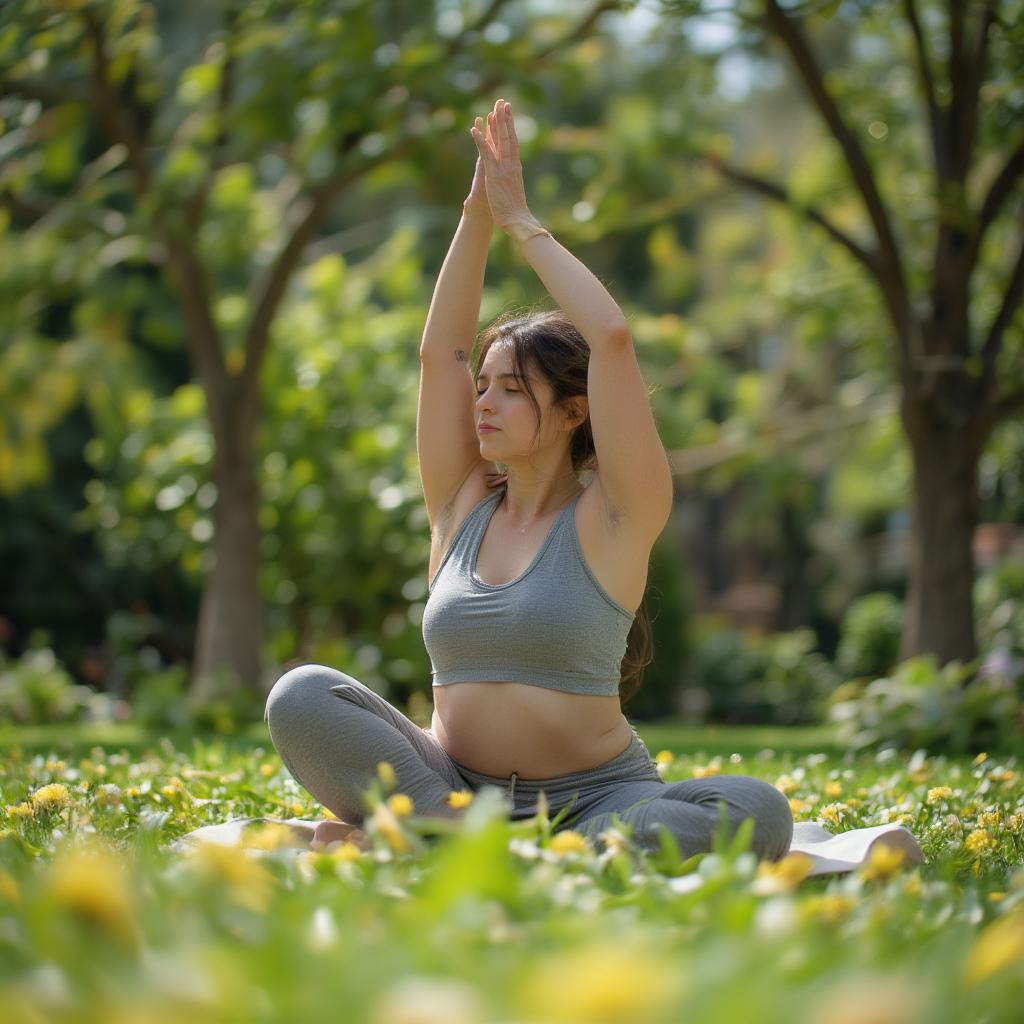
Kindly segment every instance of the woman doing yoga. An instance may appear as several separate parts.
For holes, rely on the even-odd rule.
[[[621,712],[621,685],[638,672],[635,643],[651,550],[669,518],[673,492],[670,466],[656,427],[624,314],[596,277],[542,226],[528,208],[511,105],[502,100],[470,129],[479,155],[461,220],[437,280],[421,343],[417,441],[421,480],[431,531],[429,591],[421,628],[432,666],[434,707],[430,729],[422,729],[355,677],[321,665],[302,665],[282,675],[268,697],[266,715],[273,741],[290,773],[340,820],[318,825],[314,846],[344,838],[362,840],[363,798],[381,760],[392,763],[398,791],[409,795],[417,815],[458,818],[466,811],[448,803],[452,791],[494,786],[506,793],[514,820],[534,816],[542,790],[552,817],[568,805],[569,813],[559,824],[597,840],[616,814],[642,848],[657,849],[660,829],[669,829],[684,856],[711,850],[722,800],[733,832],[747,818],[754,818],[753,849],[762,858],[776,860],[789,850],[793,820],[787,799],[767,781],[724,774],[665,784],[644,742]],[[509,234],[560,310],[497,321],[480,336],[476,362],[469,364],[477,327],[487,253],[494,224]]]

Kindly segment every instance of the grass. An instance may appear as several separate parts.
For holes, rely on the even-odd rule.
[[[790,798],[796,820],[816,820],[833,831],[890,821],[905,823],[921,842],[928,863],[911,870],[879,860],[858,873],[803,879],[799,859],[760,865],[739,838],[683,863],[670,849],[644,854],[618,829],[596,845],[543,819],[510,823],[487,791],[475,795],[462,822],[438,836],[381,777],[366,826],[372,850],[342,844],[327,853],[296,852],[274,828],[254,832],[251,850],[203,848],[187,855],[173,851],[171,841],[197,826],[240,816],[320,818],[324,813],[284,770],[261,725],[232,736],[157,736],[131,726],[22,729],[0,733],[0,1001],[5,1022],[284,1021],[314,1017],[377,1024],[523,1024],[784,1021],[788,1024],[952,1024],[1017,1021],[1024,988],[1024,783],[1013,755],[846,754],[825,730],[682,727],[635,723],[669,781],[717,772],[753,775],[773,783]]]

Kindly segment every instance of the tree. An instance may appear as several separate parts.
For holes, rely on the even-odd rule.
[[[403,161],[438,166],[438,140],[469,123],[469,112],[501,82],[536,69],[590,32],[601,14],[620,6],[612,0],[598,0],[565,17],[509,13],[515,31],[497,21],[504,0],[493,0],[468,19],[446,5],[430,3],[397,7],[359,0],[343,8],[327,0],[298,5],[277,0],[246,4],[228,0],[214,12],[202,5],[186,20],[143,0],[14,0],[0,12],[0,85],[9,116],[4,137],[10,161],[0,192],[15,229],[55,232],[106,267],[134,261],[155,268],[181,308],[176,326],[192,374],[201,386],[213,441],[213,479],[216,489],[211,567],[204,582],[193,671],[195,699],[202,701],[223,681],[254,686],[259,678],[264,615],[259,585],[259,485],[253,450],[262,412],[260,377],[283,298],[308,249],[346,200],[345,223],[358,222],[357,190],[373,174],[400,173]],[[201,50],[199,61],[181,63],[181,45]],[[21,331],[38,335],[38,317],[27,316]],[[57,174],[39,173],[50,161],[61,168]]]
[[[1020,68],[1024,51],[1024,7],[1011,1],[846,3],[761,0],[712,7],[699,0],[665,0],[666,9],[685,16],[723,14],[733,17],[737,43],[755,54],[780,49],[820,119],[834,154],[862,207],[861,224],[851,225],[841,204],[850,192],[833,182],[813,196],[731,160],[724,150],[707,147],[702,154],[727,179],[782,204],[823,231],[854,259],[874,286],[890,330],[889,360],[900,389],[900,417],[912,457],[911,529],[906,621],[901,657],[933,651],[942,662],[976,656],[971,593],[974,579],[971,542],[977,520],[979,459],[996,426],[1024,410],[1024,347],[1018,315],[1024,290],[1024,236],[1018,187],[1024,170]],[[864,45],[847,66],[825,63],[818,51],[844,49],[854,29]],[[896,170],[925,180],[919,195],[900,190]],[[917,98],[899,84],[904,66],[914,66]]]

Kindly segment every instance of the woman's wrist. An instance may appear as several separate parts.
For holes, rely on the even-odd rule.
[[[520,245],[534,237],[546,235],[550,237],[551,234],[532,213],[527,213],[508,218],[501,225],[502,229]]]
[[[489,207],[481,207],[474,204],[464,202],[462,215],[464,220],[470,223],[493,231],[494,222]]]

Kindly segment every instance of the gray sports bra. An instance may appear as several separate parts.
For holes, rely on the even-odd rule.
[[[517,579],[501,585],[486,584],[476,574],[476,560],[486,529],[506,488],[499,488],[481,500],[464,518],[431,584],[422,619],[423,640],[432,663],[432,681],[435,686],[471,681],[515,681],[568,692],[610,696],[617,695],[628,633],[635,616],[610,597],[594,576],[584,558],[575,525],[574,512],[579,494],[561,511],[530,566]]]

